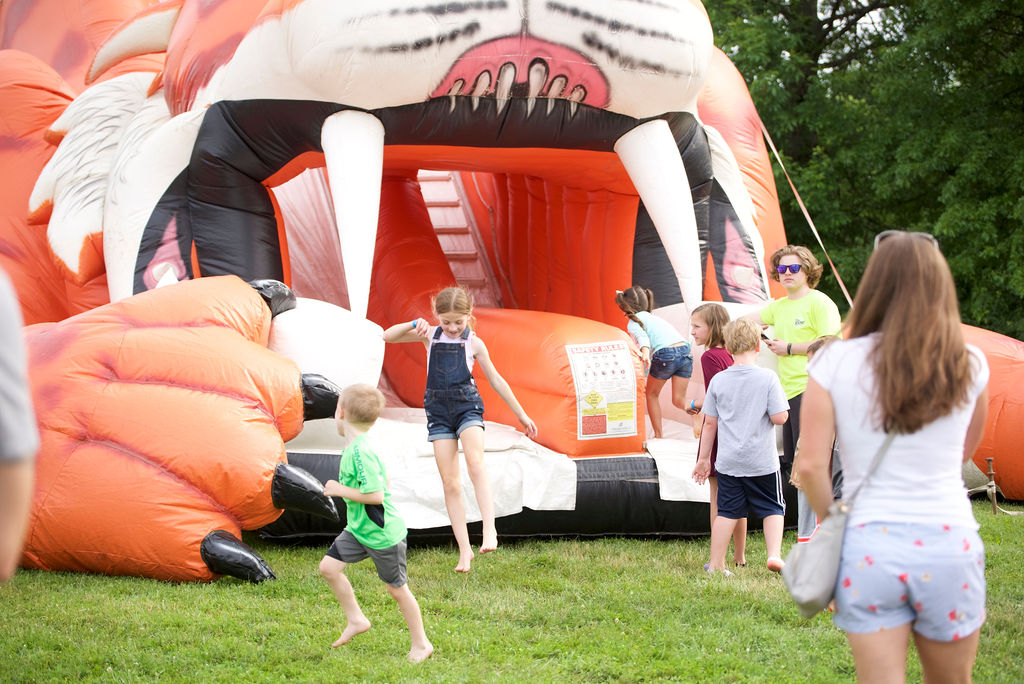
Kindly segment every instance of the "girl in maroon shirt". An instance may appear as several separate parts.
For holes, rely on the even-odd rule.
[[[709,303],[697,307],[691,314],[691,333],[696,344],[705,348],[700,360],[706,390],[713,376],[733,364],[733,358],[725,348],[723,329],[730,319],[727,311],[721,304]],[[733,536],[735,566],[745,566],[745,540],[747,521],[744,519],[737,522]],[[712,525],[717,513],[717,480],[715,466],[717,451],[717,436],[711,450],[711,470],[708,480],[710,488],[710,518]],[[703,400],[691,400],[686,413],[696,417],[702,408]]]

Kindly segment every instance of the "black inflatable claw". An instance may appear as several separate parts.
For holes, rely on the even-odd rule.
[[[209,569],[216,574],[233,576],[256,584],[269,579],[276,579],[276,576],[265,560],[250,547],[229,532],[222,530],[215,530],[207,535],[202,541],[200,550],[202,559]]]
[[[318,374],[309,373],[302,375],[301,384],[305,420],[309,420],[334,417],[341,390],[335,383]]]
[[[270,308],[273,317],[280,313],[296,308],[296,297],[293,291],[281,281],[270,279],[259,279],[248,281],[251,286],[258,292]]]
[[[273,505],[278,508],[306,513],[328,519],[336,523],[341,521],[333,498],[323,495],[324,484],[310,473],[302,468],[285,463],[281,463],[276,467],[271,487]]]

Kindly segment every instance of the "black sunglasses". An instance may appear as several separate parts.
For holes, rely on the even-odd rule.
[[[797,274],[801,269],[803,264],[792,264],[788,265],[779,265],[775,268],[778,274],[784,274],[788,269],[790,273]]]
[[[934,236],[929,233],[923,232],[913,232],[897,230],[887,230],[875,235],[873,249],[877,249],[880,244],[889,238],[898,235],[907,235],[915,238],[924,239],[930,242],[934,247],[939,248],[937,240]]]

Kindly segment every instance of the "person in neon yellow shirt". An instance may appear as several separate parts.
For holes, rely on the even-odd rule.
[[[789,418],[783,427],[783,451],[782,466],[784,478],[789,478],[800,429],[800,402],[807,385],[807,348],[819,337],[840,335],[841,319],[837,306],[828,296],[814,289],[820,279],[823,268],[811,251],[804,246],[786,245],[771,255],[770,277],[780,282],[787,292],[786,297],[774,300],[759,311],[744,316],[763,325],[773,325],[775,337],[764,342],[772,352],[778,356],[778,374],[786,397],[790,405]],[[798,492],[798,503],[803,504],[801,497]]]

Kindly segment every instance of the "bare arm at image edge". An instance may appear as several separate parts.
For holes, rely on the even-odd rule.
[[[10,283],[5,274],[0,271],[0,583],[7,581],[14,573],[20,557],[28,522],[34,472],[34,458],[39,447],[39,435],[27,382],[26,359],[20,310]]]

